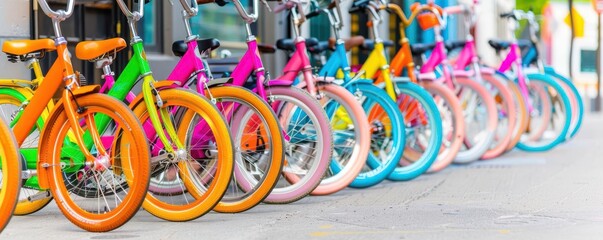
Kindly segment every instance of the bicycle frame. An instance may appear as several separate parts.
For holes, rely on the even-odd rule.
[[[130,91],[141,77],[143,81],[142,86],[142,97],[149,113],[149,117],[150,121],[143,123],[143,127],[148,137],[157,136],[160,141],[152,145],[152,153],[156,155],[163,149],[168,153],[175,153],[174,149],[171,147],[162,148],[165,146],[172,146],[172,142],[178,149],[183,149],[184,146],[179,139],[170,119],[169,114],[167,109],[163,108],[158,112],[156,108],[156,104],[161,107],[162,102],[157,93],[157,89],[175,87],[175,83],[170,81],[158,82],[154,80],[148,61],[146,59],[142,39],[135,37],[131,44],[133,52],[132,57],[117,80],[115,81],[113,74],[104,74],[104,78],[105,82],[102,87],[103,92],[109,89],[107,94],[121,100],[125,100],[131,103],[135,103],[136,96]],[[165,131],[162,129],[165,125]]]
[[[335,77],[340,69],[343,73],[342,78],[344,82],[343,85],[351,82],[352,78],[350,75],[351,69],[348,62],[346,50],[343,41],[338,40],[335,46],[335,50],[333,53],[319,71],[318,76],[323,77]]]
[[[49,106],[53,106],[53,102],[52,98],[56,90],[60,87],[62,80],[66,82],[66,87],[58,104],[65,105],[64,109],[68,119],[69,125],[73,133],[69,136],[79,147],[80,152],[84,158],[82,159],[76,158],[72,159],[74,165],[82,166],[85,162],[92,165],[97,158],[91,154],[89,150],[92,146],[96,147],[99,156],[104,156],[107,154],[103,146],[102,140],[98,133],[98,130],[96,122],[103,117],[86,115],[84,120],[86,124],[91,129],[84,131],[81,127],[79,119],[80,114],[86,109],[80,109],[77,105],[76,97],[98,92],[100,88],[98,85],[83,86],[79,86],[71,61],[71,55],[67,48],[67,41],[62,37],[58,37],[55,41],[58,57],[42,81],[41,72],[37,63],[33,65],[37,80],[40,85],[38,89],[44,89],[44,91],[35,91],[28,103],[19,114],[19,117],[13,121],[12,127],[19,146],[21,146],[32,130],[35,124],[39,121],[41,116],[49,111]],[[49,163],[41,162],[36,164],[38,171],[38,183],[40,188],[44,189],[48,189],[48,183],[44,177],[46,169]],[[53,19],[53,23],[57,29],[60,21]],[[55,107],[50,114],[56,114]],[[29,167],[35,167],[28,163]]]
[[[296,79],[297,75],[301,72],[305,81],[305,84],[301,83],[308,89],[306,90],[313,96],[317,96],[317,90],[315,84],[315,80],[314,76],[312,72],[312,68],[309,57],[307,54],[307,50],[304,38],[298,36],[295,40],[295,50],[291,56],[285,67],[283,71],[283,75],[277,78],[278,80],[293,83]]]
[[[523,72],[522,66],[522,62],[520,50],[516,41],[514,41],[510,44],[509,49],[510,49],[507,55],[503,61],[502,61],[498,71],[505,74],[508,70],[512,69],[513,74],[516,78],[521,93],[525,100],[527,106],[528,112],[532,112],[533,108],[529,100],[528,80],[525,76]],[[513,77],[509,79],[514,79]]]

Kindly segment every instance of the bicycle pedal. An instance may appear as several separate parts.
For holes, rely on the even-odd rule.
[[[51,197],[51,195],[50,191],[46,190],[44,191],[40,191],[33,195],[27,197],[27,201],[32,202],[33,202],[49,198]]]

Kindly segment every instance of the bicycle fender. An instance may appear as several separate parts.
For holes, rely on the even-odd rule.
[[[152,84],[154,88],[159,90],[160,89],[172,88],[176,88],[181,86],[181,83],[179,81],[163,80],[161,81],[156,81]]]
[[[27,80],[15,79],[0,79],[0,86],[14,87],[23,88],[31,88],[32,86],[31,81]]]
[[[217,78],[212,80],[207,83],[207,87],[214,87],[221,86],[223,85],[232,83],[233,79],[234,78]]]
[[[274,79],[276,80],[271,80],[266,83],[265,86],[269,87],[278,86],[292,86],[293,84],[293,82],[289,80],[282,80]]]
[[[37,170],[39,185],[41,189],[49,189],[48,172],[53,170],[49,167],[43,167],[44,165],[48,165],[52,164],[43,160],[39,161],[37,166]],[[77,97],[78,96],[82,96],[90,94],[97,93],[101,90],[99,85],[89,85],[87,86],[82,86],[76,89],[72,90],[73,96]],[[63,113],[55,110],[59,109],[63,109],[63,99],[61,99],[55,106],[50,115],[47,119],[54,119],[56,115]],[[49,128],[42,128],[41,136],[46,135]]]

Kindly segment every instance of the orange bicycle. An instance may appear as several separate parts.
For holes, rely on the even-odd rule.
[[[38,159],[33,169],[26,169],[21,173],[25,181],[36,177],[41,190],[38,194],[31,196],[31,200],[54,197],[59,208],[70,221],[87,231],[110,231],[124,224],[137,212],[143,201],[149,184],[150,152],[142,127],[133,113],[125,104],[109,96],[98,93],[100,87],[96,85],[79,87],[79,75],[74,72],[66,40],[61,33],[60,23],[69,17],[73,12],[74,0],[68,0],[66,10],[53,11],[45,0],[39,0],[40,7],[52,20],[56,39],[5,41],[2,48],[11,62],[21,61],[29,63],[43,57],[46,52],[57,51],[58,56],[42,82],[29,101],[25,101],[12,117],[11,122],[17,143],[20,147],[33,132],[37,135],[36,124],[64,80],[65,86],[61,93],[61,97],[44,123],[44,128],[39,132]],[[109,122],[104,126],[99,126],[98,122]]]

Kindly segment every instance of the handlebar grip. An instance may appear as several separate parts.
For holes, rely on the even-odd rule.
[[[315,10],[307,14],[306,15],[306,19],[309,19],[314,17],[319,16],[322,11],[320,10]]]
[[[144,0],[145,4],[149,3],[151,0]],[[138,3],[140,1],[138,0],[134,0],[135,3]]]

